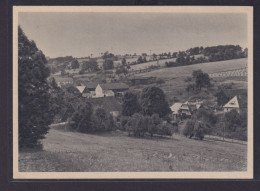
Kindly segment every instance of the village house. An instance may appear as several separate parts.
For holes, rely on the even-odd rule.
[[[95,97],[102,97],[117,96],[121,96],[125,93],[124,92],[128,90],[129,88],[126,84],[122,83],[109,83],[107,84],[98,84],[95,90]]]
[[[226,97],[230,100],[223,106],[224,112],[228,112],[232,110],[236,110],[239,114],[242,111],[247,109],[247,89],[232,89],[230,90],[225,90],[223,91],[226,96]]]
[[[243,112],[242,111],[247,109],[247,97],[242,95],[237,95],[239,96],[234,96],[231,100],[227,101],[229,102],[223,106],[224,110],[224,112],[228,112],[232,110],[236,110],[239,113]]]
[[[172,118],[175,122],[179,116],[181,119],[190,118],[191,118],[192,114],[196,112],[201,106],[202,102],[197,102],[199,101],[193,102],[185,101],[187,102],[183,103],[178,102],[173,104],[170,108],[172,112]]]

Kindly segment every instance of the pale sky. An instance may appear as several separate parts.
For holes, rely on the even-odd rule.
[[[19,23],[28,38],[35,41],[38,48],[42,50],[45,55],[52,58],[62,56],[85,57],[90,55],[99,56],[101,52],[108,51],[117,54],[150,53],[154,53],[171,52],[188,49],[197,46],[204,46],[225,45],[230,44],[243,46],[243,48],[247,47],[247,19],[246,14],[204,13],[193,13],[189,14],[171,13],[35,13],[19,13]]]

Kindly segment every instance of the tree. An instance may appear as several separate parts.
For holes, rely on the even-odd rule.
[[[95,61],[97,60],[91,59],[88,61],[83,62],[82,66],[82,70],[85,71],[91,72],[95,72],[99,70],[98,63]]]
[[[160,117],[164,117],[165,116],[171,112],[168,102],[166,101],[164,92],[159,88],[157,87],[148,87],[143,89],[140,100],[142,111],[143,114],[148,115],[156,114],[157,113]]]
[[[111,53],[110,54],[107,50],[103,55],[102,58],[105,60],[111,58],[113,58],[115,55]]]
[[[137,62],[139,63],[143,63],[143,59],[142,56],[139,56]]]
[[[67,92],[69,92],[70,94],[74,94],[73,95],[78,97],[82,95],[81,94],[79,90],[75,87],[72,85],[71,85],[66,88]]]
[[[19,25],[18,30],[18,89],[19,95],[18,100],[19,104],[18,109],[19,123],[19,147],[33,147],[39,144],[39,140],[44,138],[44,135],[48,132],[49,126],[52,122],[53,118],[53,114],[51,111],[51,106],[50,102],[51,96],[49,92],[49,86],[47,82],[47,79],[50,73],[49,69],[45,65],[47,62],[45,56],[37,47],[34,41],[29,41]]]
[[[106,70],[113,69],[114,68],[114,64],[112,60],[110,60],[106,59],[103,64],[103,69]]]
[[[209,87],[211,85],[209,75],[207,73],[203,73],[202,70],[194,70],[192,74],[192,75],[195,80],[196,88],[197,86],[198,90],[201,90],[202,87]]]
[[[93,109],[91,103],[87,102],[83,105],[81,105],[79,106],[77,112],[76,110],[72,117],[72,122],[70,124],[72,128],[80,132],[93,132],[93,130],[92,126],[93,126],[91,118],[93,111]]]
[[[123,65],[118,65],[116,69],[116,72],[115,72],[117,75],[124,74],[125,77],[128,73],[128,67]]]
[[[161,120],[158,114],[153,114],[149,119],[148,127],[147,128],[149,134],[150,132],[150,136],[153,137],[153,133],[154,135],[157,131],[158,126],[161,124]]]
[[[76,59],[72,61],[71,66],[72,69],[76,69],[79,68],[79,63]]]
[[[205,127],[204,127],[205,125],[201,122],[200,121],[196,121],[194,127],[194,134],[195,138],[197,138],[201,140],[203,140],[205,133]]]
[[[126,63],[126,59],[124,57],[122,60],[122,65],[124,66],[128,65]]]
[[[135,113],[137,113],[141,110],[140,106],[138,102],[137,96],[133,93],[129,92],[126,92],[125,95],[124,94],[122,101],[123,99],[122,108],[122,115],[126,116],[130,116],[134,114]]]
[[[64,91],[59,87],[58,87],[56,83],[55,78],[51,78],[50,85],[49,84],[50,90],[49,89],[51,96],[50,103],[52,107],[51,110],[53,114],[56,118],[59,116],[58,121],[54,121],[56,122],[60,122],[62,119],[62,113],[64,109],[65,103],[64,95]]]
[[[223,90],[221,90],[215,94],[216,99],[217,97],[217,102],[219,106],[223,106],[225,104],[229,101],[229,99],[226,95]]]
[[[188,136],[190,136],[190,138],[194,135],[192,135],[194,128],[194,121],[190,120],[189,119],[186,123],[182,132],[183,135],[187,137]]]
[[[103,131],[109,129],[110,129],[110,124],[108,122],[108,117],[106,112],[105,109],[101,108],[97,108],[95,112],[93,121],[94,121],[93,125],[93,129],[96,131]]]
[[[225,113],[225,125],[228,129],[230,132],[235,131],[237,127],[241,125],[241,118],[239,114],[236,110],[232,110],[229,112]]]

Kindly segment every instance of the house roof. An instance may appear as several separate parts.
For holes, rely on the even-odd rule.
[[[239,104],[238,101],[237,96],[236,96],[232,98],[227,104],[222,107],[226,108],[239,108]]]
[[[98,83],[95,83],[90,82],[86,83],[86,88],[89,89],[95,89],[97,87]]]
[[[79,91],[81,94],[83,92],[86,86],[76,86],[76,87]]]
[[[188,105],[185,103],[181,105],[180,109],[185,110],[190,110]]]
[[[222,107],[226,108],[247,108],[247,96],[243,95],[238,95],[240,96],[234,96],[227,104]]]
[[[180,108],[182,105],[182,103],[175,103],[169,108],[172,110],[173,114],[178,114],[178,112]]]
[[[106,84],[98,84],[100,85],[102,89],[106,90],[110,90],[125,89],[129,89],[129,88],[126,84],[122,83],[108,83]]]

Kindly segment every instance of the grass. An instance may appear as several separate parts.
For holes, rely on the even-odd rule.
[[[193,70],[197,70],[200,69],[204,72],[208,73],[208,74],[226,71],[244,68],[247,64],[247,58],[243,58],[241,59],[237,59],[225,61],[213,62],[183,66],[159,69],[144,73],[136,74],[136,76],[151,77],[151,76],[163,79],[165,83],[158,86],[166,93],[168,100],[173,100],[174,97],[177,97],[181,101],[186,101],[190,96],[185,90],[187,85],[184,81],[185,78],[192,75]],[[233,82],[234,84],[233,88],[247,88],[247,81],[246,77],[228,76],[220,78],[212,78],[215,86],[217,86],[222,83],[229,83]],[[140,85],[131,87],[131,90],[140,90],[148,85]]]
[[[19,156],[19,170],[27,172],[83,172],[95,172],[118,171],[122,172],[127,171],[217,171],[242,171],[246,170],[246,157],[247,149],[246,145],[209,140],[199,141],[175,135],[171,138],[160,138],[156,137],[152,139],[148,138],[144,139],[129,137],[123,132],[118,131],[99,135],[95,135],[83,134],[75,132],[67,132],[59,130],[51,129],[47,137],[43,141],[43,150],[34,152],[29,150],[20,151]]]
[[[239,69],[247,66],[247,59],[245,58],[241,58],[243,59],[236,59],[224,61],[212,62],[197,64],[190,65],[186,66],[172,67],[168,68],[164,68],[146,73],[139,74],[139,76],[154,76],[164,78],[168,78],[185,76],[189,76],[191,75],[193,70],[201,69],[205,72],[210,74],[211,73],[221,72],[223,71]]]

